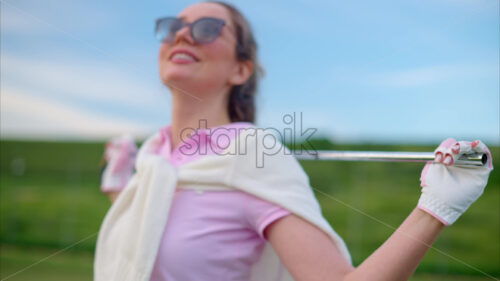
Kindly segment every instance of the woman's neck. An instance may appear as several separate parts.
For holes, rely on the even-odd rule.
[[[227,99],[223,98],[228,95],[211,96],[206,98],[202,97],[199,99],[180,93],[172,92],[172,99],[173,103],[172,110],[171,137],[172,150],[182,142],[181,134],[183,130],[187,128],[192,129],[205,129],[201,126],[206,126],[208,128],[219,126],[231,123],[227,106]],[[183,135],[184,139],[187,136]]]

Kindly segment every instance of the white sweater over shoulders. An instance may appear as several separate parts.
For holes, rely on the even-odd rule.
[[[176,188],[182,188],[202,190],[228,190],[235,189],[247,192],[258,197],[277,204],[313,224],[328,234],[347,261],[351,262],[350,255],[344,242],[322,215],[320,205],[315,197],[306,174],[291,152],[273,136],[257,128],[246,128],[240,132],[223,153],[205,156],[177,168],[170,164],[167,160],[156,153],[161,143],[161,135],[157,133],[148,138],[140,148],[136,162],[136,172],[106,214],[100,229],[97,242],[94,264],[94,281],[149,281],[168,216],[171,202]],[[261,258],[252,266],[250,281],[290,281],[294,280],[282,263],[269,242],[266,242]]]

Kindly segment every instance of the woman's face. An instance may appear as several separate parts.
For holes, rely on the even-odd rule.
[[[178,88],[190,94],[203,99],[203,95],[214,94],[219,95],[228,90],[228,86],[236,84],[242,84],[246,79],[242,75],[241,64],[236,59],[235,51],[236,39],[234,32],[234,27],[229,13],[224,6],[214,3],[200,3],[187,7],[177,16],[185,22],[191,23],[200,18],[205,17],[215,17],[223,20],[227,23],[222,29],[221,35],[213,42],[206,44],[196,44],[191,37],[189,27],[184,27],[176,33],[174,42],[170,43],[162,43],[159,54],[159,69],[160,77],[165,84],[171,88]],[[192,59],[184,57],[172,56],[173,52],[182,51],[189,55]]]

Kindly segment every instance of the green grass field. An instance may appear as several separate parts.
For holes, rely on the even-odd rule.
[[[0,247],[0,280],[92,280],[93,252],[100,224],[110,204],[108,198],[99,192],[99,163],[104,147],[103,143],[65,143],[0,141]],[[325,217],[346,242],[356,265],[360,263],[385,241],[416,205],[420,193],[419,178],[423,164],[414,163],[303,162]],[[445,229],[419,267],[416,274],[411,280],[494,280],[483,273],[500,278],[500,175],[495,170],[483,195],[453,226]],[[334,145],[324,141],[315,141],[316,149],[433,151],[434,147],[416,146],[346,145]],[[500,159],[500,148],[493,147],[494,160]],[[82,243],[71,246],[76,242],[86,238]],[[500,168],[498,161],[493,164]],[[362,213],[370,214],[371,218]]]

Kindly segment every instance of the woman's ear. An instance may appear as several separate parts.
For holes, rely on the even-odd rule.
[[[245,61],[239,61],[235,67],[234,71],[228,82],[232,85],[241,85],[243,84],[249,79],[253,72],[253,63],[250,59]]]

